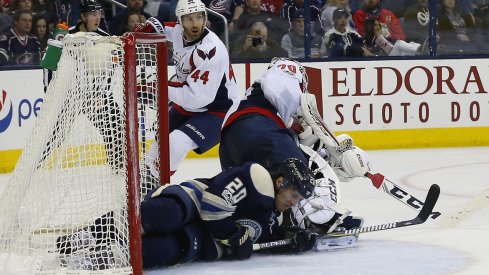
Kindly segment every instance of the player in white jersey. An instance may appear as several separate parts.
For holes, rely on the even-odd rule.
[[[250,161],[258,163],[267,169],[272,175],[276,174],[283,159],[296,158],[305,163],[310,162],[317,180],[315,191],[310,199],[301,201],[300,206],[294,209],[292,218],[284,217],[284,221],[288,220],[296,225],[317,230],[321,233],[335,230],[338,226],[350,229],[361,225],[362,220],[351,216],[350,211],[337,203],[337,191],[338,175],[343,180],[365,175],[368,170],[368,156],[359,147],[354,147],[351,137],[344,135],[338,136],[339,143],[352,144],[333,157],[330,149],[322,150],[321,155],[309,146],[313,147],[319,139],[318,132],[311,131],[311,127],[305,118],[311,111],[307,106],[315,103],[315,97],[307,92],[308,77],[305,68],[299,63],[293,60],[285,58],[274,58],[268,68],[246,92],[246,97],[235,103],[228,112],[223,127],[219,155],[222,168],[227,169]],[[351,237],[328,240],[323,244],[318,244],[317,249],[328,249],[332,247],[350,247],[356,244],[356,239]],[[297,143],[297,137],[303,146],[299,147]]]
[[[173,43],[173,56],[176,73],[169,81],[169,98],[173,103],[170,109],[170,171],[174,172],[190,150],[200,154],[205,152],[220,142],[220,129],[226,112],[232,104],[232,100],[238,98],[237,88],[227,49],[218,36],[205,27],[207,16],[205,5],[199,0],[180,0],[176,7],[176,16],[179,23],[167,22],[162,24],[155,18],[150,18],[144,23],[137,26],[135,31],[164,33],[169,41]],[[147,164],[150,168],[153,175],[158,176],[156,167],[157,143],[153,143],[148,154]]]
[[[247,161],[256,161],[272,172],[278,168],[284,159],[291,157],[297,158],[306,163],[308,162],[294,140],[295,135],[290,132],[287,126],[293,117],[297,117],[301,104],[301,95],[307,91],[307,75],[303,66],[292,60],[275,58],[265,73],[246,91],[245,98],[236,102],[230,109],[224,123],[222,133],[222,140],[220,148],[220,159],[223,170]]]

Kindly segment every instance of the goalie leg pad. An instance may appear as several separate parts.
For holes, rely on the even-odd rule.
[[[337,212],[334,210],[339,210],[336,203],[333,201],[331,199],[329,187],[321,186],[316,186],[313,196],[307,200],[303,200],[299,203],[297,207],[293,207],[292,211],[297,222],[300,227],[304,228],[308,228],[313,224],[319,225],[324,224],[328,222],[334,217]]]
[[[310,126],[315,136],[317,136],[327,149],[334,154],[338,146],[337,142],[333,133],[327,126],[321,117],[317,108],[315,95],[306,93],[301,94],[301,114],[306,124]]]

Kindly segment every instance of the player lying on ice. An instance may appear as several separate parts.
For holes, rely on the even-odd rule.
[[[296,158],[310,165],[316,177],[316,188],[311,198],[302,201],[297,207],[293,207],[292,213],[286,221],[302,227],[316,230],[322,233],[331,232],[338,226],[348,229],[361,226],[361,219],[350,216],[351,212],[339,204],[339,181],[348,181],[355,177],[364,176],[369,170],[369,160],[367,154],[361,149],[354,146],[351,137],[347,135],[341,135],[336,138],[324,128],[325,126],[317,111],[315,97],[307,91],[308,79],[305,68],[298,62],[285,58],[274,58],[267,69],[245,93],[245,97],[233,104],[226,116],[223,126],[219,155],[222,168],[224,169],[252,161],[260,164],[273,174],[286,158]],[[356,246],[356,237],[342,237],[319,241],[315,249],[323,249]]]
[[[314,178],[310,169],[301,160],[290,158],[282,163],[276,174],[272,175],[259,164],[249,163],[226,170],[212,178],[188,180],[179,184],[168,184],[151,191],[146,195],[141,205],[142,241],[143,268],[150,268],[187,262],[194,260],[216,260],[222,258],[243,260],[251,256],[254,242],[265,242],[287,238],[292,238],[291,245],[279,248],[280,252],[298,253],[310,250],[316,242],[316,235],[307,229],[291,228],[290,232],[284,227],[279,226],[279,217],[281,213],[298,204],[299,201],[310,197],[314,188]],[[88,249],[112,242],[111,237],[95,234],[95,227],[114,226],[110,224],[101,225],[102,221],[110,220],[105,217],[95,221],[94,225],[76,233],[59,237],[56,241],[61,263],[68,268],[99,270],[114,266],[118,260],[102,262],[98,259],[80,258],[78,250]],[[92,246],[80,247],[82,243]]]

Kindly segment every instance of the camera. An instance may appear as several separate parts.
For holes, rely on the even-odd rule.
[[[255,47],[262,43],[263,41],[261,37],[259,36],[254,36],[252,39],[252,46]]]

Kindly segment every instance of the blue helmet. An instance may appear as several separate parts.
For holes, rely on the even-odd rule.
[[[283,187],[290,185],[294,186],[301,195],[305,198],[309,198],[313,193],[315,186],[315,178],[313,172],[300,160],[296,158],[290,158],[285,160],[283,164],[281,165],[279,174],[283,176],[284,180],[282,184]]]

